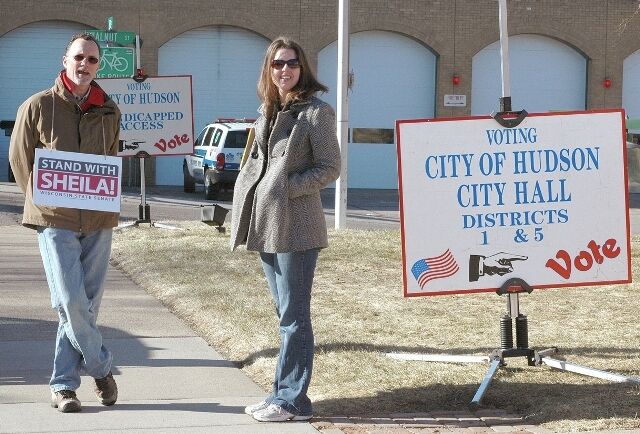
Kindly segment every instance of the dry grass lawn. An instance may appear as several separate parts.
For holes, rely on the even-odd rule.
[[[489,365],[400,361],[384,356],[386,352],[439,353],[487,355],[500,345],[499,318],[506,309],[505,299],[489,293],[452,296],[402,298],[399,231],[348,231],[330,232],[330,248],[321,252],[315,279],[312,309],[317,354],[310,392],[316,415],[372,415],[466,409]],[[265,390],[269,389],[279,345],[275,313],[256,253],[244,251],[229,252],[228,237],[201,223],[172,222],[185,230],[174,231],[140,227],[116,232],[112,258],[116,265],[193,327],[210,345],[239,366]],[[557,345],[561,352],[553,357],[629,376],[640,376],[640,302],[638,282],[628,285],[535,291],[520,298],[521,311],[529,317],[529,345],[537,350]],[[483,406],[521,414],[528,421],[556,431],[640,428],[640,385],[614,383],[542,367],[528,367],[525,358],[510,358],[506,367],[499,370],[483,399]],[[633,239],[634,281],[639,280],[640,239]]]

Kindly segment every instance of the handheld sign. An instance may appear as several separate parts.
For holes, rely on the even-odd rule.
[[[131,157],[141,154],[145,156],[173,156],[193,153],[193,112],[191,76],[169,76],[165,77],[149,77],[140,83],[130,78],[108,79],[97,80],[100,86],[115,101],[122,113],[120,128],[120,141],[118,155],[124,157]]]
[[[521,278],[534,288],[545,288],[624,283],[631,282],[630,247],[624,114],[623,110],[603,110],[599,111],[531,114],[515,128],[504,128],[491,117],[447,118],[420,120],[402,120],[396,122],[400,199],[404,296],[419,296],[495,291],[510,277]]]
[[[36,148],[33,176],[33,201],[37,205],[116,212],[120,212],[121,158],[109,156],[48,150]]]

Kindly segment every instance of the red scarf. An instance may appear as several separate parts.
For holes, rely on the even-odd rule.
[[[80,105],[81,110],[85,112],[92,106],[96,106],[100,107],[104,105],[106,98],[104,92],[98,87],[92,84],[89,89],[89,94],[85,101]],[[65,71],[63,69],[60,74],[64,86],[72,95],[78,86],[70,80],[67,76]]]

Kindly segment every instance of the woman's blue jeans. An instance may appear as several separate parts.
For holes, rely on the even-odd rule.
[[[38,230],[38,238],[42,259],[50,290],[52,307],[58,311],[59,320],[52,376],[50,382],[50,387],[53,392],[64,390],[75,390],[79,387],[81,369],[94,378],[103,378],[111,371],[112,355],[103,345],[102,337],[97,327],[96,322],[103,293],[103,285],[107,270],[111,250],[112,230],[106,229],[87,234],[78,233],[68,230],[40,226]]]
[[[300,252],[278,253],[260,253],[263,269],[276,306],[276,310],[279,320],[280,340],[281,340],[272,392],[266,401],[279,405],[294,415],[312,415],[312,404],[307,394],[312,372],[314,349],[314,340],[310,312],[311,290],[318,254],[318,248]]]

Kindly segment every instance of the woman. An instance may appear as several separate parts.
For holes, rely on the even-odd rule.
[[[314,342],[310,318],[311,288],[319,250],[328,246],[325,220],[319,191],[340,176],[340,152],[336,136],[335,117],[331,107],[314,96],[315,92],[328,90],[314,77],[301,46],[290,39],[281,36],[267,48],[258,85],[258,95],[261,100],[260,115],[255,124],[255,136],[248,159],[236,182],[233,201],[231,245],[233,249],[244,243],[249,251],[259,251],[264,272],[275,303],[279,322],[281,343],[272,392],[260,403],[247,407],[244,411],[260,421],[309,420],[312,416],[312,405],[307,393],[312,371]]]

